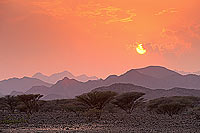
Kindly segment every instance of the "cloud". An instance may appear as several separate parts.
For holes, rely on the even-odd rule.
[[[168,8],[170,9],[165,9],[158,12],[153,15],[158,16],[165,14],[177,13],[178,11],[174,8]]]
[[[109,20],[104,23],[108,24],[114,22],[132,22],[134,18],[135,16],[136,18],[136,13],[135,13],[131,10],[126,10],[125,13],[126,15],[127,13],[128,17],[122,18],[117,17],[117,15],[113,16],[112,19]]]
[[[145,49],[146,49],[150,52],[157,53],[164,55],[169,54],[174,54],[178,56],[190,51],[192,47],[193,42],[192,41],[193,39],[190,33],[191,32],[190,30],[182,29],[173,30],[169,28],[163,28],[160,34],[156,35],[152,38],[148,40],[138,42],[141,43],[142,43]],[[134,43],[127,46],[129,47],[127,48],[136,50],[134,49],[139,45],[136,43]]]
[[[182,32],[182,29],[177,30],[173,30],[165,28],[163,28],[160,34],[160,37],[156,40],[152,42],[152,48],[154,49],[156,46],[159,49],[160,53],[173,53],[177,55],[180,55],[184,53],[189,51],[191,49],[192,43],[187,38],[186,36],[190,33],[184,34],[186,33]],[[186,31],[184,32],[188,32],[190,31]]]
[[[132,22],[134,17],[136,16],[136,14],[133,10],[118,8],[120,7],[109,6],[103,5],[99,3],[91,3],[90,1],[90,3],[82,5],[79,8],[78,15],[83,17],[96,18],[102,18],[100,19],[104,21],[103,23],[108,24],[115,22]]]
[[[109,24],[115,22],[132,22],[134,17],[136,16],[136,13],[133,12],[133,10],[125,9],[118,8],[118,7],[103,5],[99,3],[90,2],[86,3],[77,4],[75,8],[74,6],[73,8],[66,4],[65,1],[61,0],[56,0],[50,1],[48,0],[46,1],[32,2],[32,5],[37,7],[41,10],[37,10],[33,12],[36,13],[40,13],[45,14],[50,16],[64,19],[67,15],[71,14],[70,15],[81,17],[87,17],[92,19],[94,18],[101,19],[102,22],[106,24]]]

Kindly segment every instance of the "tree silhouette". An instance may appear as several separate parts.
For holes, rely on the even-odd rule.
[[[149,111],[152,111],[158,114],[166,114],[172,117],[173,115],[181,113],[184,109],[188,106],[188,107],[192,105],[192,100],[195,100],[195,98],[185,97],[164,97],[160,98],[149,101],[148,106],[147,106]]]
[[[116,97],[112,102],[112,104],[113,104],[125,111],[127,114],[131,114],[136,107],[137,107],[143,103],[144,99],[142,98],[141,97],[146,94],[138,92],[127,92],[129,93],[124,93]]]
[[[174,115],[176,115],[182,112],[186,106],[179,103],[166,103],[168,104],[163,104],[159,105],[157,109],[156,108],[156,113],[161,114],[166,114],[170,116],[171,117]]]
[[[86,94],[82,94],[82,95],[76,97],[77,101],[81,103],[89,108],[93,109],[94,108],[101,110],[105,107],[106,104],[110,102],[109,101],[113,99],[113,97],[117,95],[117,93],[109,91],[105,91],[99,92],[101,91],[94,91],[96,92],[91,92]]]
[[[116,97],[117,93],[109,91],[94,91],[96,92],[91,92],[84,94],[81,95],[76,97],[76,99],[80,104],[84,105],[87,109],[87,111],[96,110],[94,111],[99,113],[98,117],[102,116],[100,115],[102,114],[98,112],[100,112],[102,111],[106,104],[108,104],[114,97],[115,95]]]
[[[22,108],[20,109],[27,113],[28,117],[29,116],[33,114],[33,112],[37,112],[39,109],[39,105],[38,103],[39,99],[44,95],[36,94],[30,94],[28,95],[19,95],[18,97],[20,101],[24,103],[24,106],[20,107]]]

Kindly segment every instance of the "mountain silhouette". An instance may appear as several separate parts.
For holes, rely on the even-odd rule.
[[[0,81],[0,93],[4,94],[2,95],[7,95],[11,93],[12,91],[23,92],[27,91],[29,89],[34,86],[39,86],[43,85],[49,87],[52,85],[50,84],[45,82],[38,79],[26,77],[22,77],[24,78],[11,78],[7,80]]]
[[[148,93],[152,91],[151,89],[140,86],[137,86],[132,84],[116,83],[114,84],[113,84],[109,86],[104,86],[93,89],[92,92],[97,91],[113,91],[119,93],[117,94],[127,93],[125,92],[130,92],[134,91],[135,92],[139,92]]]
[[[71,73],[67,71],[63,71],[65,72],[56,73],[49,76],[47,76],[41,73],[37,73],[31,77],[39,79],[46,82],[54,84],[58,81],[61,80],[66,77],[70,79],[75,79],[82,82],[87,82],[89,80],[97,80],[98,78],[94,76],[90,77],[88,77],[88,76],[84,74],[79,76],[75,76]]]
[[[25,94],[39,94],[44,95],[48,94],[49,88],[49,87],[43,85],[41,86],[33,86],[32,88],[25,92]]]
[[[133,84],[137,86],[142,86],[147,88],[156,89],[169,89],[177,87],[180,88],[196,89],[200,89],[200,76],[196,75],[182,75],[178,73],[161,66],[150,66],[145,68],[137,69],[133,69],[119,76],[115,75],[108,76],[106,79],[94,80],[85,82],[81,82],[74,79],[65,78],[59,81],[54,85],[50,87],[45,89],[45,94],[43,90],[41,92],[42,87],[35,88],[35,93],[42,93],[46,95],[54,94],[59,95],[63,97],[69,98],[73,98],[78,95],[88,92],[96,88],[104,86],[108,86],[117,83],[124,83]],[[33,87],[28,92],[33,91]]]
[[[54,94],[64,96],[70,98],[76,96],[73,94],[80,94],[85,91],[81,91],[81,89],[80,89],[82,84],[84,83],[82,82],[80,82],[74,79],[70,79],[66,77],[64,79],[57,82],[56,84],[49,88],[45,86],[35,86],[31,88],[31,89],[26,92],[26,94],[39,94],[37,93],[44,95],[50,95]],[[66,90],[66,88],[70,88],[70,90]]]
[[[84,74],[77,76],[74,78],[72,78],[82,82],[86,82],[90,80],[95,80],[99,79],[95,76],[92,76],[90,77]]]
[[[148,100],[149,100],[162,97],[181,96],[193,96],[200,97],[200,90],[189,89],[181,88],[173,88],[168,90],[160,89],[155,89],[155,90],[147,88],[141,86],[137,86],[132,84],[129,84],[118,83],[108,86],[100,87],[93,90],[91,91],[113,91],[118,93],[119,94],[125,93],[128,92],[141,92],[146,94],[143,97]]]
[[[182,71],[174,70],[180,74],[185,75],[191,74],[200,75],[200,71],[192,72]]]
[[[140,73],[144,74],[145,75],[151,76],[157,78],[162,78],[167,77],[172,75],[176,75],[179,76],[180,74],[174,71],[168,69],[164,67],[158,66],[149,66],[147,67],[138,69],[134,69]]]

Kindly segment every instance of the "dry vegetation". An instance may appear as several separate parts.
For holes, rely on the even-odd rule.
[[[165,98],[165,97],[145,102],[142,97],[144,93],[135,92],[125,93],[119,95],[114,92],[106,91],[108,92],[92,92],[78,96],[74,99],[67,99],[47,101],[38,100],[43,96],[39,95],[31,95],[9,96],[0,99],[0,124],[2,128],[0,130],[8,132],[16,128],[20,131],[25,127],[31,130],[38,130],[45,129],[44,131],[56,130],[79,131],[92,131],[103,132],[108,130],[111,131],[122,131],[127,132],[132,131],[145,132],[154,131],[154,132],[180,131],[199,132],[200,120],[200,98],[196,97],[171,97]]]

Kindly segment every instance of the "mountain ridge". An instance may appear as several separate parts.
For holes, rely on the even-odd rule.
[[[66,77],[70,79],[75,79],[82,82],[87,82],[89,80],[95,80],[99,79],[95,76],[92,76],[90,77],[84,74],[78,76],[74,76],[71,72],[67,71],[62,71],[64,72],[55,73],[51,75],[48,76],[43,74],[39,72],[33,75],[33,76],[31,77],[36,78],[49,83],[54,84],[58,81],[61,80]]]
[[[116,75],[111,75],[109,76],[105,79],[94,80],[85,82],[80,82],[74,79],[65,78],[59,81],[54,85],[53,86],[48,88],[48,90],[45,95],[48,95],[53,94],[60,95],[67,98],[73,98],[78,95],[89,92],[94,89],[100,87],[104,86],[108,86],[117,83],[122,83],[133,84],[138,86],[142,86],[147,88],[156,89],[170,89],[175,87],[193,89],[200,89],[200,76],[196,75],[182,75],[175,72],[166,68],[157,66],[149,66],[149,67],[138,69],[132,69],[118,76]],[[153,73],[154,75],[152,76],[149,74]],[[36,93],[40,93],[39,91]]]
[[[34,86],[39,86],[43,85],[49,87],[53,84],[50,84],[35,78],[24,77],[22,78],[12,78],[0,81],[0,93],[4,94],[2,95],[7,95],[11,93],[12,91],[23,92],[27,91],[29,89]]]
[[[177,87],[169,89],[170,90],[159,89],[155,89],[155,90],[148,88],[131,84],[117,83],[116,83],[109,86],[105,86],[93,89],[92,92],[95,91],[113,91],[119,94],[125,93],[128,92],[141,92],[146,94],[143,97],[148,100],[149,100],[162,97],[181,96],[193,96],[200,97],[200,90],[191,89],[181,88],[177,88]]]

